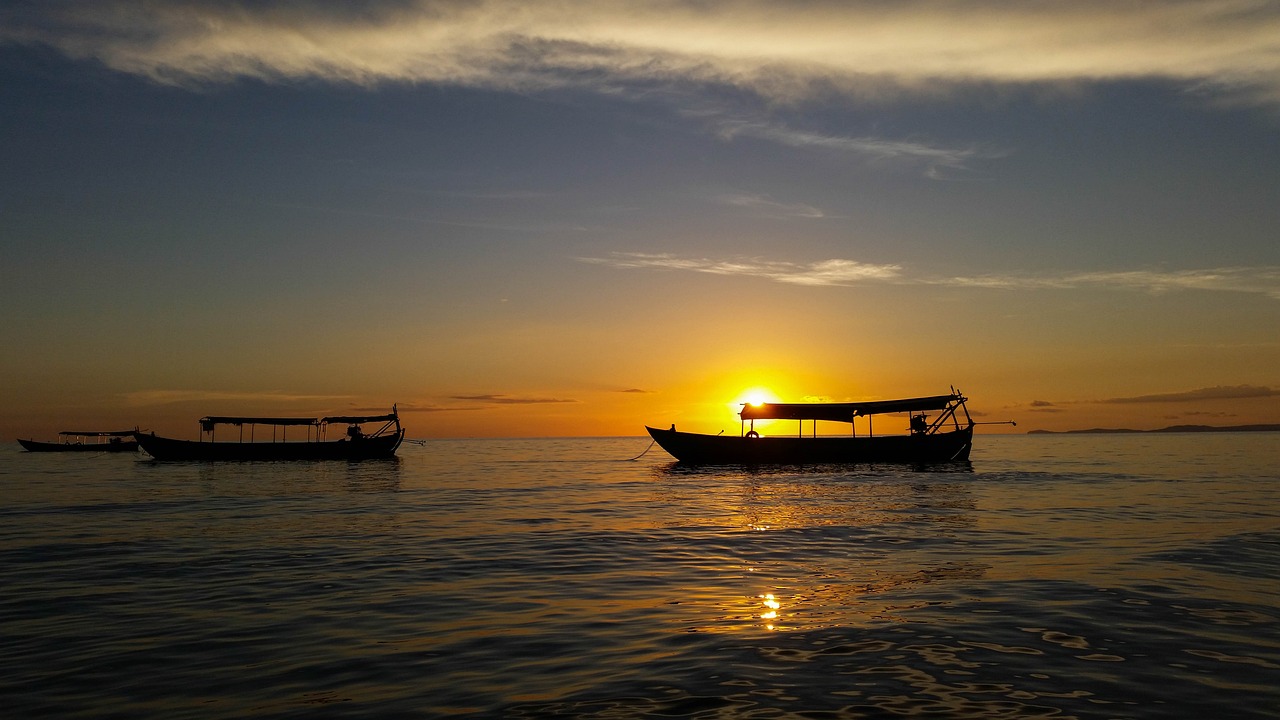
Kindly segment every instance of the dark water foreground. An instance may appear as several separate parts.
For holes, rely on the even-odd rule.
[[[1277,718],[1280,708],[1280,434],[1260,433],[1201,436],[981,436],[971,466],[922,472],[890,467],[829,468],[805,471],[683,470],[656,449],[632,463],[648,440],[440,441],[403,449],[397,462],[155,465],[127,456],[66,457],[0,450],[0,709],[13,718],[426,718],[460,716],[527,718]]]

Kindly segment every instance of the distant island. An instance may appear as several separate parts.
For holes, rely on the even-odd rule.
[[[1197,433],[1220,432],[1275,432],[1280,431],[1280,424],[1253,424],[1233,426],[1175,425],[1159,429],[1149,430],[1097,428],[1062,431],[1040,430],[1031,430],[1026,434],[1113,434],[1136,433]]]

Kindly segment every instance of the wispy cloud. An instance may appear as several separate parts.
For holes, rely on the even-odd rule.
[[[432,83],[527,90],[572,86],[608,91],[636,83],[714,85],[745,90],[782,101],[819,93],[884,91],[930,92],[956,84],[1068,82],[1158,77],[1187,85],[1234,88],[1266,102],[1280,102],[1280,6],[1272,0],[1169,0],[1157,3],[1118,3],[1111,0],[1056,2],[905,0],[895,3],[819,0],[781,6],[771,0],[585,0],[573,3],[533,0],[375,0],[359,3],[279,2],[228,3],[217,0],[176,0],[143,4],[133,0],[14,0],[0,8],[0,42],[47,44],[74,58],[96,59],[111,68],[169,83],[223,82],[247,77],[270,81],[310,78],[365,85],[387,82]]]
[[[672,254],[614,253],[604,258],[576,258],[582,262],[624,269],[679,270],[720,275],[735,275],[763,278],[784,283],[815,286],[834,285],[847,285],[871,281],[889,281],[899,278],[901,267],[897,265],[878,265],[835,259],[806,264],[758,259],[715,260],[703,258],[682,258]]]
[[[1279,397],[1280,390],[1264,386],[1238,385],[1236,386],[1218,386],[1181,392],[1112,398],[1099,401],[1110,404],[1166,403]]]
[[[1168,415],[1164,416],[1168,419],[1197,418],[1201,417],[1217,419],[1238,417],[1238,413],[1224,412],[1193,411],[1182,413]]]
[[[722,194],[718,199],[722,204],[748,209],[767,217],[784,218],[801,218],[818,219],[828,217],[823,211],[816,207],[801,203],[788,203],[776,201],[766,196],[743,193]]]
[[[515,397],[503,394],[477,394],[475,395],[453,395],[450,399],[480,402],[488,404],[503,405],[553,404],[562,403],[573,403],[578,401],[570,399],[535,397]]]
[[[214,403],[260,404],[265,407],[304,403],[330,403],[349,400],[351,396],[335,395],[308,395],[277,392],[209,391],[199,390],[171,390],[157,389],[124,393],[121,398],[127,407],[142,407],[193,402]]]
[[[871,264],[845,259],[831,259],[809,263],[767,260],[758,258],[728,259],[690,258],[667,253],[641,253],[619,252],[603,257],[578,257],[577,261],[623,269],[675,270],[762,278],[779,282],[815,286],[844,286],[870,284],[908,284],[1013,290],[1105,288],[1161,293],[1184,290],[1195,290],[1260,294],[1280,300],[1280,267],[1271,266],[1198,269],[1170,271],[1152,270],[1031,275],[931,276],[909,273],[899,264]]]
[[[1262,266],[1258,267],[1236,267],[1182,270],[1176,271],[1144,270],[1077,273],[1054,276],[1027,276],[989,275],[925,280],[921,282],[959,286],[1014,289],[1067,289],[1091,286],[1121,288],[1159,293],[1181,290],[1208,290],[1263,294],[1280,300],[1280,267]]]
[[[452,405],[442,405],[431,403],[402,403],[398,405],[398,410],[401,414],[408,413],[425,413],[448,412],[463,410],[477,410],[482,409],[477,406],[463,407]]]
[[[845,153],[864,157],[876,161],[922,166],[930,176],[940,179],[946,176],[945,170],[966,170],[970,160],[1000,157],[1005,153],[993,150],[980,150],[975,147],[952,147],[916,141],[903,141],[871,136],[842,136],[797,129],[778,124],[734,119],[722,119],[713,124],[716,134],[723,138],[750,137],[773,142],[790,147]]]
[[[1041,400],[1034,400],[1029,403],[1028,409],[1030,412],[1045,413],[1060,413],[1064,411],[1057,403]]]

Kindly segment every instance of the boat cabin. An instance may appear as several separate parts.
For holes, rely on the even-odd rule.
[[[852,436],[857,437],[856,418],[867,417],[869,437],[874,437],[873,415],[907,412],[910,416],[909,426],[911,435],[929,435],[938,433],[950,424],[956,430],[974,425],[965,405],[966,398],[956,391],[951,394],[896,400],[843,403],[776,403],[744,404],[740,413],[742,437],[759,437],[754,426],[755,420],[796,420],[800,423],[797,437],[804,437],[804,421],[812,421],[812,437],[817,437],[817,421],[849,423]],[[927,411],[942,411],[930,421]],[[966,419],[962,424],[957,413],[961,411]]]
[[[289,429],[294,428],[295,442],[326,442],[329,425],[345,425],[345,435],[347,439],[356,440],[380,436],[394,429],[398,431],[398,415],[394,411],[390,414],[367,416],[330,416],[321,418],[225,416],[207,416],[200,419],[201,441],[214,442],[218,425],[227,425],[239,428],[238,437],[239,442],[288,442]],[[259,425],[271,427],[271,437],[269,441],[265,436],[259,440],[257,434]],[[375,431],[366,433],[362,427],[367,423],[383,423]],[[246,426],[251,430],[247,439],[243,433]],[[299,437],[300,433],[305,433],[305,438]]]

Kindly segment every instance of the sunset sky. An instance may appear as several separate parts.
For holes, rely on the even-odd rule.
[[[0,438],[47,437],[72,426],[141,427],[192,438],[203,414],[322,415],[399,407],[410,437],[643,434],[643,424],[738,431],[731,404],[758,388],[786,401],[883,399],[963,390],[978,420],[1016,420],[1022,430],[1280,422],[1280,4],[1270,0],[1059,1],[437,1],[11,0],[0,7]]]

